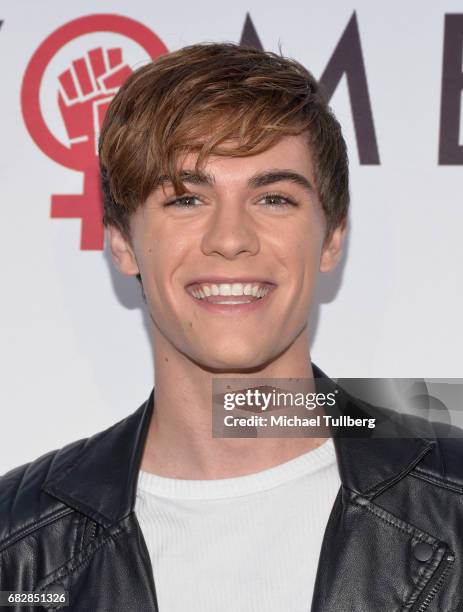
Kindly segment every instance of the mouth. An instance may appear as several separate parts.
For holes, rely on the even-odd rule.
[[[267,302],[272,292],[277,288],[275,284],[266,280],[256,279],[216,279],[212,280],[201,280],[188,284],[185,288],[191,297],[200,305],[212,312],[217,312],[226,313],[231,312],[235,313],[251,311]]]

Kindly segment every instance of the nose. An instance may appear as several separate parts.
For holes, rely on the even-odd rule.
[[[230,198],[225,198],[218,202],[210,218],[201,243],[201,248],[206,255],[219,255],[228,259],[233,259],[242,254],[255,255],[259,249],[259,238],[251,216],[245,207],[244,203]]]

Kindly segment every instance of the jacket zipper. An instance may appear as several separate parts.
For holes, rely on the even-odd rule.
[[[429,607],[436,594],[443,586],[448,575],[450,569],[456,557],[451,553],[447,553],[444,561],[444,565],[440,573],[427,593],[425,590],[421,597],[411,609],[410,612],[425,612]]]

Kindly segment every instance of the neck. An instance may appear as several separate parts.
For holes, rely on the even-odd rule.
[[[215,374],[201,367],[180,353],[160,334],[154,333],[155,361],[155,406],[148,433],[141,464],[141,469],[161,476],[185,479],[214,479],[235,477],[267,469],[294,458],[319,446],[327,438],[287,438],[283,437],[243,438],[212,438],[212,381],[214,377],[250,379],[257,378],[298,378],[313,379],[313,374],[308,345],[307,332],[305,328],[288,349],[276,359],[253,373]]]

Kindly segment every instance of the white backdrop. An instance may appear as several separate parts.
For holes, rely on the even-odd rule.
[[[451,121],[443,140],[455,153],[438,162],[444,48],[445,14],[451,15],[453,41],[447,63],[462,70],[463,8],[460,1],[411,0],[407,3],[336,0],[269,2],[237,0],[230,4],[208,1],[163,3],[144,0],[120,1],[77,0],[71,4],[54,0],[4,1],[0,9],[0,35],[2,148],[0,162],[2,296],[0,362],[1,367],[0,404],[1,432],[0,473],[71,441],[99,431],[135,410],[147,397],[153,385],[153,363],[138,281],[121,277],[112,266],[108,249],[81,249],[82,220],[50,217],[52,194],[82,194],[84,174],[53,161],[31,138],[21,110],[20,97],[24,74],[34,52],[52,32],[75,19],[98,13],[123,15],[141,23],[157,35],[169,50],[204,40],[240,41],[248,12],[262,46],[296,58],[320,78],[348,24],[357,24],[380,164],[360,163],[346,75],[341,78],[330,101],[342,124],[350,151],[352,211],[346,256],[337,273],[319,283],[319,305],[312,314],[313,361],[333,377],[463,377],[461,338],[463,240],[462,171],[463,121]],[[104,32],[81,35],[54,54],[41,80],[40,105],[49,130],[67,147],[69,143],[57,102],[58,76],[76,59],[95,47],[121,47],[125,60],[133,69],[149,59],[146,51],[125,35]],[[445,78],[449,103],[461,115],[461,79],[450,71]]]

